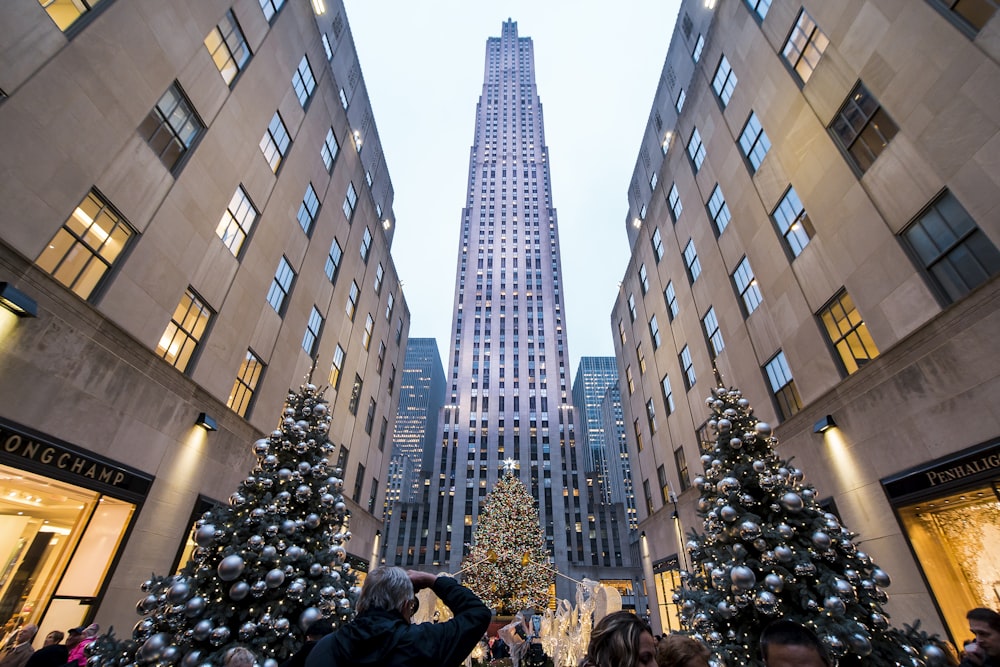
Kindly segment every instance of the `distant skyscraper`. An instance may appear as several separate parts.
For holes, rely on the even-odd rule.
[[[622,402],[619,384],[616,380],[606,390],[600,401],[599,412],[604,431],[603,455],[606,463],[607,475],[604,482],[611,504],[623,504],[628,520],[629,531],[638,531],[638,522],[631,463],[625,434]]]
[[[601,405],[608,387],[616,384],[618,380],[617,366],[615,357],[581,357],[572,388],[574,405],[583,410],[585,424],[581,424],[582,445],[587,457],[587,471],[596,473],[599,481],[604,502],[610,502],[610,490],[607,484],[608,468],[608,454],[606,448],[606,428],[601,412]]]

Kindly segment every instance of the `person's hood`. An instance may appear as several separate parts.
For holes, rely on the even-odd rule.
[[[371,610],[357,618],[351,623],[341,628],[333,637],[333,652],[335,656],[352,656],[352,665],[381,665],[388,661],[388,657],[396,651],[400,637],[409,625],[398,611]]]

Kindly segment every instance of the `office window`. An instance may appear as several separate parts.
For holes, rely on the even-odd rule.
[[[760,166],[771,146],[770,142],[755,112],[751,112],[750,116],[741,133],[739,144],[741,150],[751,165],[751,172],[755,173]]]
[[[387,302],[386,306],[385,315],[387,321],[391,320],[391,317],[394,306],[394,295],[390,292],[387,296]]]
[[[327,34],[323,33],[321,36],[321,40],[323,45],[326,58],[328,62],[332,60],[333,54],[332,47]]]
[[[972,29],[972,31],[979,32],[993,16],[998,8],[997,0],[928,0],[931,4],[937,6],[947,15],[956,17],[962,25]]]
[[[772,0],[745,0],[746,3],[755,14],[762,20],[766,17]]]
[[[379,484],[379,480],[373,478],[372,482],[367,507],[368,512],[373,513],[375,508],[378,494]]]
[[[661,388],[663,395],[666,412],[668,416],[674,412],[675,407],[670,380],[668,375],[664,375],[661,381]]]
[[[676,98],[675,103],[675,108],[679,115],[682,111],[683,107],[686,100],[686,94],[684,89],[682,87],[679,92]]]
[[[282,256],[267,295],[267,301],[279,315],[283,315],[285,302],[294,282],[295,274],[286,258]]]
[[[642,294],[644,295],[648,292],[649,286],[647,271],[645,265],[646,264],[641,264],[638,272]]]
[[[101,0],[38,0],[41,5],[59,28],[65,32],[82,16],[94,10]]]
[[[365,422],[365,433],[369,435],[372,433],[376,409],[376,403],[374,397],[370,397],[370,400]]]
[[[633,422],[633,431],[635,438],[637,446],[638,451],[643,451],[644,447],[644,443],[640,426],[639,419],[635,418]]]
[[[227,85],[232,83],[251,57],[251,53],[243,33],[232,10],[228,10],[223,17],[221,22],[211,31],[204,41],[206,47],[211,56],[214,63]]]
[[[692,58],[695,63],[699,62],[704,48],[705,42],[703,35],[699,34],[692,52]]]
[[[852,374],[869,361],[880,355],[877,347],[849,294],[842,289],[818,314],[830,342],[836,351],[847,373]]]
[[[800,12],[795,25],[784,46],[782,53],[784,58],[795,71],[803,83],[807,82],[815,69],[829,42],[824,32],[820,30],[809,14],[803,8]]]
[[[653,172],[651,176],[650,177],[650,186],[651,190],[655,190],[658,180],[658,176],[656,172]]]
[[[641,343],[636,346],[636,355],[639,368],[640,374],[644,374],[646,371],[646,364],[642,347]]]
[[[321,332],[323,323],[323,319],[321,314],[317,308],[313,306],[308,320],[302,343],[302,347],[310,357],[314,357],[317,350],[317,342]]]
[[[620,319],[618,323],[619,335],[622,346],[624,346],[626,339],[626,333],[624,325],[623,320]]]
[[[383,283],[384,275],[384,270],[383,265],[379,263],[376,269],[374,283],[374,290],[376,294],[380,294],[381,288]]]
[[[627,386],[630,394],[634,393],[635,388],[633,375],[631,370],[631,366],[629,364],[626,368],[626,374]]]
[[[393,393],[395,384],[396,374],[396,367],[393,363],[391,366],[386,390],[388,395],[391,397]]]
[[[783,352],[779,351],[765,366],[765,370],[774,397],[778,405],[780,418],[786,419],[798,412],[803,407],[793,378]]]
[[[717,183],[707,204],[710,216],[715,224],[718,236],[723,233],[731,219],[731,215],[720,187]]]
[[[697,280],[701,272],[700,262],[692,239],[690,239],[684,250],[684,255],[685,263],[689,279],[692,284]]]
[[[738,81],[730,63],[724,54],[716,69],[713,79],[712,86],[724,108],[728,105]]]
[[[326,275],[331,283],[335,283],[341,262],[343,254],[342,248],[336,238],[333,239],[324,268]]]
[[[350,221],[352,218],[357,202],[357,194],[352,181],[348,187],[343,205],[343,211],[346,217]]]
[[[713,307],[711,306],[702,320],[703,326],[713,359],[717,357],[723,350],[725,346],[716,315]]]
[[[830,129],[835,140],[850,158],[851,163],[863,174],[882,152],[898,131],[897,125],[881,107],[877,99],[859,82],[832,122]]]
[[[341,102],[342,108],[346,111],[349,106],[349,101],[347,97],[345,89],[342,86],[339,90],[339,98]]]
[[[360,375],[356,373],[349,402],[348,409],[351,414],[356,416],[363,387],[363,381]]]
[[[686,345],[682,349],[679,358],[680,364],[684,373],[685,387],[688,391],[696,384],[696,375],[693,367],[693,363],[689,347],[690,346]]]
[[[403,321],[401,317],[397,318],[397,322],[395,336],[395,342],[397,345],[400,344],[403,330]]]
[[[732,276],[733,281],[737,291],[741,298],[744,308],[744,312],[747,316],[755,311],[762,301],[762,295],[749,262],[746,256],[744,256]]]
[[[262,138],[259,146],[272,171],[276,173],[289,148],[290,140],[287,130],[278,112],[276,112],[271,121],[265,134]]]
[[[246,417],[250,410],[258,383],[264,368],[264,364],[249,348],[242,363],[227,401],[227,406],[242,417]]]
[[[649,327],[654,350],[659,348],[661,344],[661,337],[656,315],[654,314],[649,321]]]
[[[679,447],[674,450],[674,457],[680,485],[680,488],[682,492],[691,486],[691,482],[688,466],[686,460],[686,456],[682,447]]]
[[[200,135],[205,127],[196,114],[176,82],[167,90],[141,124],[138,131],[168,170],[173,171]]]
[[[670,280],[664,290],[664,298],[668,309],[669,321],[673,321],[679,312],[674,285]]]
[[[370,253],[371,246],[373,239],[372,233],[367,227],[364,231],[363,239],[360,248],[360,255],[364,262],[367,263]]]
[[[956,301],[1000,271],[1000,252],[979,227],[952,193],[946,191],[913,221],[901,234],[931,280],[949,303]]]
[[[352,499],[356,502],[360,502],[365,472],[365,466],[359,463],[357,469],[354,492],[353,491]]]
[[[634,322],[637,316],[636,305],[634,295],[630,293],[628,297],[628,304],[630,320],[632,322]]]
[[[668,201],[673,221],[676,223],[681,215],[683,209],[676,183],[673,183],[668,196]]]
[[[83,299],[89,299],[121,257],[136,233],[111,206],[108,202],[95,191],[91,190],[49,242],[36,260],[36,264],[59,282]]]
[[[339,145],[336,139],[332,128],[330,128],[321,147],[321,157],[328,173],[332,171],[333,164],[339,152]]]
[[[703,163],[706,156],[706,152],[697,128],[692,131],[687,147],[687,151],[693,163],[695,173],[697,173]]]
[[[316,82],[307,56],[304,55],[292,77],[292,81],[293,89],[302,107],[305,108],[316,86]]]
[[[803,205],[794,189],[790,187],[786,194],[779,203],[772,216],[794,258],[799,256],[814,234],[811,221]]]
[[[374,324],[374,320],[370,312],[366,317],[366,319],[363,336],[363,347],[366,351],[370,348],[373,332]]]
[[[157,346],[156,353],[175,368],[182,372],[186,371],[208,326],[212,313],[208,307],[194,291],[189,287],[185,292],[174,312]]]
[[[259,3],[264,14],[265,18],[270,23],[274,17],[284,4],[284,0],[259,0]]]
[[[388,424],[387,418],[383,417],[382,420],[378,440],[378,447],[379,451],[384,451],[384,448],[386,440]],[[375,486],[377,489],[377,479],[375,482]]]
[[[233,255],[238,257],[244,243],[257,219],[259,213],[252,204],[243,186],[239,185],[226,210],[223,214],[215,232]]]
[[[339,382],[343,369],[345,354],[344,349],[337,343],[334,354],[330,370],[329,381],[330,387],[335,390],[339,388]]]
[[[669,489],[665,468],[662,464],[657,467],[657,475],[661,493],[661,499],[664,504],[668,503],[670,498]]]
[[[655,413],[655,407],[653,399],[651,398],[646,401],[646,413],[651,436],[655,434],[657,430],[657,425]]]
[[[648,479],[643,479],[643,486],[647,515],[653,515],[653,498],[651,493],[649,481]],[[637,442],[641,442],[641,433],[637,437]]]
[[[664,248],[661,234],[658,228],[654,230],[654,231],[651,237],[651,243],[657,263],[661,260],[664,254]]]
[[[353,321],[357,306],[358,299],[360,294],[360,291],[356,281],[352,281],[352,285],[350,290],[349,297],[346,304],[346,312],[349,319]]]
[[[311,233],[312,227],[318,213],[319,205],[318,198],[312,183],[309,183],[297,214],[297,219],[303,231],[308,235]]]

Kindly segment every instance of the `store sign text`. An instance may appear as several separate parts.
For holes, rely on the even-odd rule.
[[[973,461],[948,468],[926,471],[927,480],[931,486],[951,482],[992,470],[1000,468],[1000,454],[992,454]]]
[[[129,476],[126,472],[86,458],[80,455],[65,451],[48,444],[39,442],[17,434],[0,431],[3,436],[3,449],[6,453],[22,457],[81,476],[113,486],[120,486]]]

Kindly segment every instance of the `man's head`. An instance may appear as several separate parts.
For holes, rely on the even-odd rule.
[[[976,637],[976,642],[983,652],[990,657],[1000,657],[1000,614],[987,608],[974,608],[967,613],[970,630]]]
[[[64,633],[55,629],[47,634],[44,641],[43,646],[48,646],[58,644],[62,641],[64,637]]]
[[[787,620],[778,620],[767,626],[762,633],[760,639],[761,654],[767,667],[828,667],[832,664],[821,642],[813,631],[797,623]]]
[[[31,642],[34,638],[37,632],[37,625],[32,623],[24,626],[18,631],[17,643],[22,643]]]
[[[333,627],[331,622],[324,618],[315,621],[308,626],[305,633],[307,640],[315,641],[333,632]]]
[[[362,614],[369,610],[398,611],[408,620],[414,608],[414,594],[413,585],[406,571],[400,567],[382,566],[371,571],[365,580],[356,607],[357,615]]]

